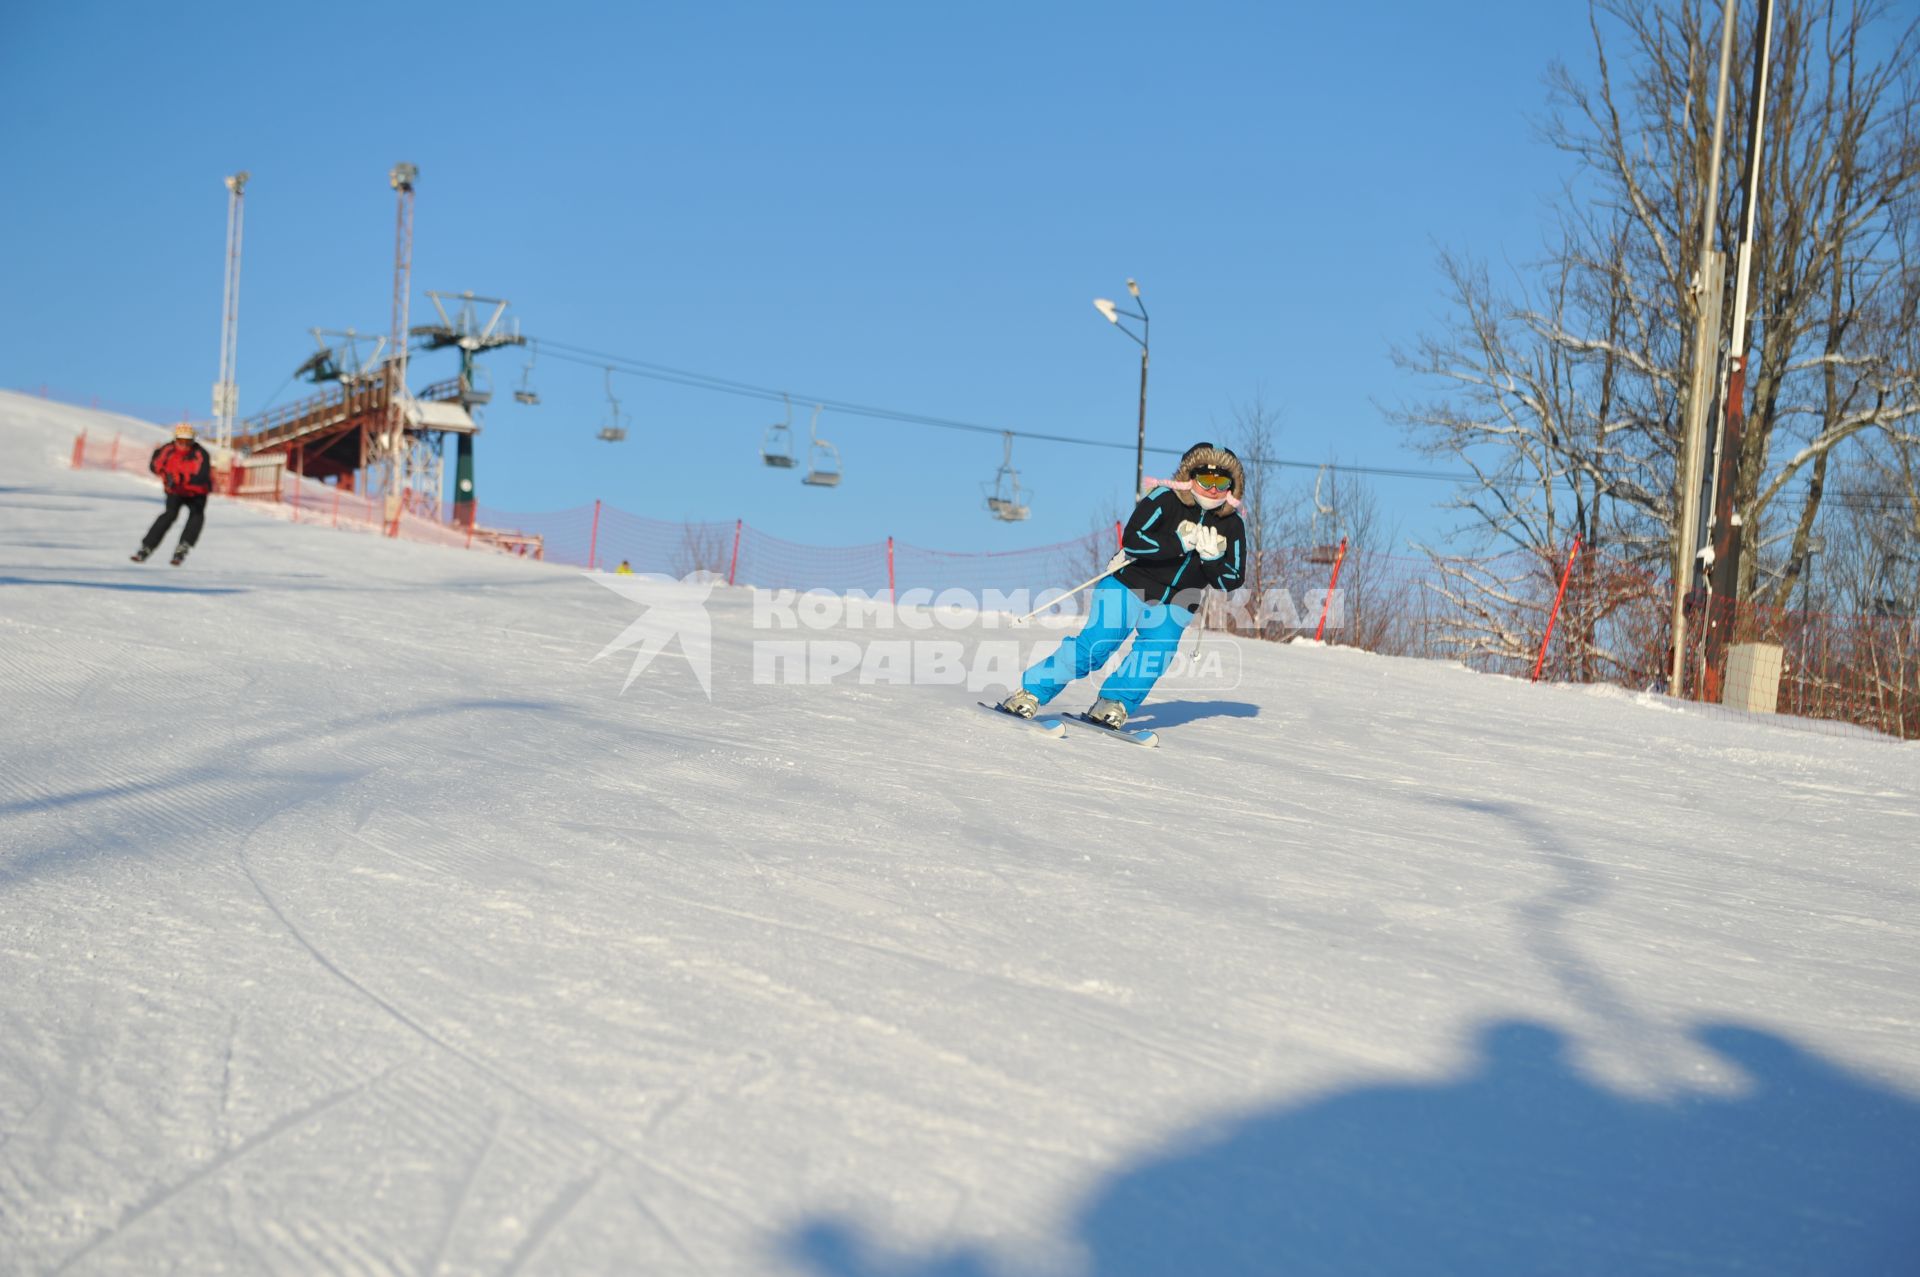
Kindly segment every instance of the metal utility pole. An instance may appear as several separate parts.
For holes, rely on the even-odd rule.
[[[1713,500],[1714,519],[1712,557],[1708,578],[1706,659],[1702,682],[1709,700],[1719,699],[1720,663],[1735,623],[1731,606],[1717,619],[1711,611],[1714,594],[1731,604],[1738,601],[1742,536],[1737,490],[1743,451],[1744,397],[1753,243],[1760,183],[1773,13],[1773,0],[1759,0],[1744,196],[1744,222],[1736,266],[1735,298],[1729,343],[1727,394],[1718,451]]]
[[[1702,216],[1699,264],[1692,291],[1696,305],[1696,324],[1684,437],[1677,475],[1681,508],[1677,530],[1671,622],[1672,649],[1669,694],[1683,697],[1687,643],[1686,599],[1693,588],[1698,567],[1700,498],[1703,483],[1704,445],[1708,418],[1716,396],[1717,351],[1724,289],[1724,254],[1714,249],[1724,135],[1737,0],[1725,0],[1717,93],[1707,189]]]
[[[1149,358],[1150,320],[1137,282],[1130,277],[1127,282],[1128,291],[1139,308],[1138,312],[1121,310],[1110,299],[1095,299],[1093,304],[1100,313],[1141,347],[1141,363],[1134,496],[1138,499],[1144,482],[1144,434]],[[1122,315],[1138,320],[1141,325],[1141,333],[1137,334],[1119,322]]]
[[[418,170],[412,163],[398,163],[390,171],[390,183],[397,196],[395,265],[388,391],[386,454],[387,473],[386,525],[389,536],[397,535],[406,487],[409,449],[406,432],[408,337],[414,185]]]
[[[229,194],[227,221],[225,276],[223,287],[223,315],[219,375],[213,389],[212,402],[218,455],[224,461],[230,452],[237,405],[237,334],[245,187],[250,175],[246,170],[224,178]]]

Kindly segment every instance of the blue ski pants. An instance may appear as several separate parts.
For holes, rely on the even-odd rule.
[[[1135,712],[1174,658],[1181,637],[1194,614],[1173,604],[1147,604],[1111,575],[1093,587],[1088,619],[1077,633],[1067,638],[1053,654],[1025,671],[1021,685],[1045,705],[1074,680],[1084,678],[1103,665],[1131,634],[1135,637],[1128,654],[1100,686],[1099,696],[1122,703],[1130,713]]]

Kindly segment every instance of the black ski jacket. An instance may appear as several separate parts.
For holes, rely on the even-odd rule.
[[[1118,580],[1146,603],[1170,602],[1189,610],[1196,608],[1203,590],[1208,586],[1229,592],[1243,585],[1245,572],[1245,531],[1241,516],[1228,505],[1209,512],[1186,494],[1171,488],[1155,487],[1142,498],[1124,529],[1121,549],[1134,561],[1115,574]],[[1206,560],[1182,547],[1177,529],[1187,521],[1216,529],[1227,541],[1227,551],[1218,559]]]

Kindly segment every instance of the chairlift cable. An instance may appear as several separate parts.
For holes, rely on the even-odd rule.
[[[1005,428],[794,392],[543,339],[539,343],[551,357],[583,365],[607,368],[665,383],[777,402],[796,396],[845,415],[975,433],[1007,435],[1030,441],[1131,452],[1135,443]],[[1309,462],[1286,458],[1249,455],[1243,460],[1276,468],[1324,471],[1361,477],[1472,484],[1512,490],[1533,488],[1533,482],[1489,483],[1479,474],[1344,463]],[[1859,494],[1853,498],[1829,493],[1822,504],[1842,509],[1900,511],[1906,503],[1896,495]],[[1158,455],[1180,456],[1184,449],[1150,445],[1145,449]],[[1780,496],[1804,497],[1805,489],[1784,491]]]

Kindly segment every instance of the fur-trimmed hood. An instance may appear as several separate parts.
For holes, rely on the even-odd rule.
[[[1242,463],[1230,450],[1209,443],[1197,445],[1186,454],[1172,480],[1182,486],[1176,489],[1182,503],[1189,506],[1198,506],[1197,501],[1187,485],[1195,473],[1210,467],[1230,475],[1233,482],[1231,492],[1235,506],[1245,495],[1245,476]]]

